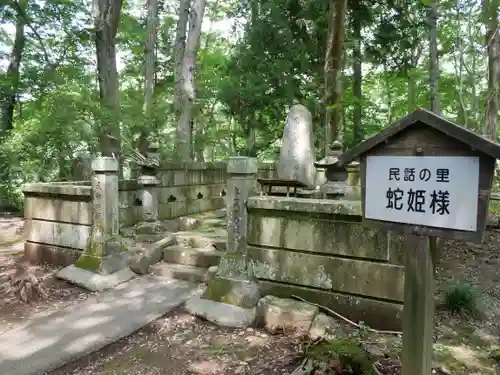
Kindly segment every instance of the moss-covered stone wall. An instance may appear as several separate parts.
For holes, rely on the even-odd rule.
[[[249,254],[253,262],[255,275],[260,279],[264,292],[284,296],[294,294],[329,307],[355,320],[360,320],[378,328],[382,327],[399,328],[403,300],[404,270],[402,263],[403,238],[398,234],[367,227],[361,223],[361,203],[357,201],[344,201],[262,196],[250,198],[247,205],[249,212],[248,235]]]

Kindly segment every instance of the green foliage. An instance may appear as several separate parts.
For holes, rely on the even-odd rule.
[[[341,368],[351,368],[354,374],[358,374],[375,375],[375,371],[372,366],[372,361],[367,352],[363,348],[361,344],[355,340],[347,338],[337,340],[323,341],[308,348],[307,353],[308,357],[317,363],[325,362],[330,363],[336,359],[340,361]]]
[[[193,134],[195,159],[200,160],[219,160],[231,155],[252,155],[268,161],[276,158],[288,109],[295,103],[303,104],[312,111],[317,158],[323,156],[321,145],[324,139],[323,115],[324,65],[329,2],[313,0],[249,0],[244,2],[231,0],[209,0],[196,65],[197,100],[195,104]],[[0,197],[20,203],[22,199],[21,186],[27,182],[71,179],[71,160],[79,153],[96,153],[97,137],[102,115],[100,111],[91,5],[89,0],[27,1],[25,36],[13,130],[4,135],[0,147]],[[353,120],[355,104],[362,103],[362,127],[366,136],[372,135],[404,115],[413,107],[428,107],[427,2],[419,1],[348,1],[342,107],[345,145],[353,145]],[[484,120],[483,104],[486,93],[487,66],[484,51],[484,32],[481,7],[478,2],[446,0],[440,3],[439,37],[441,73],[440,81],[441,107],[444,115],[479,133]],[[143,57],[146,35],[144,2],[124,1],[116,43],[119,57],[122,149],[132,154],[141,131],[146,125],[143,113],[144,96]],[[153,116],[153,128],[158,133],[162,158],[174,159],[175,123],[172,106],[174,91],[174,62],[173,55],[177,17],[174,3],[160,2]],[[0,28],[0,90],[1,100],[13,82],[5,70],[13,48],[15,24],[19,14],[11,1],[0,9],[2,24]],[[353,22],[356,18],[362,27],[363,98],[353,96]],[[408,86],[414,84],[414,99],[409,104]],[[219,30],[223,23],[228,31]]]
[[[445,292],[445,306],[451,313],[466,314],[475,314],[477,311],[477,306],[478,298],[477,293],[473,286],[469,282],[461,280],[455,280],[449,284]]]

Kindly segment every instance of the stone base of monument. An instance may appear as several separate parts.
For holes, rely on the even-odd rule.
[[[57,272],[55,276],[76,285],[93,292],[101,291],[112,288],[122,283],[130,280],[137,275],[128,267],[108,275],[104,275],[100,274],[80,268],[74,265],[70,265]]]
[[[92,238],[88,247],[79,258],[74,265],[65,268],[56,273],[56,277],[60,278],[91,291],[98,291],[110,288],[129,280],[136,275],[129,267],[130,262],[133,255],[125,245],[121,237],[113,237],[107,239],[101,238],[97,240]]]
[[[241,328],[250,326],[254,323],[257,317],[257,304],[260,298],[259,288],[256,282],[251,280],[227,278],[216,277],[210,281],[208,287],[202,295],[194,297],[186,303],[185,308],[191,314],[202,318],[220,326]]]
[[[253,325],[257,317],[257,308],[255,307],[247,308],[226,303],[211,300],[206,298],[206,290],[204,294],[195,296],[188,300],[185,305],[186,311],[193,315],[223,327],[244,328]]]

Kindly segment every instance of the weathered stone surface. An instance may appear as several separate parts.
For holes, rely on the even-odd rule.
[[[310,328],[314,319],[319,311],[318,307],[302,302],[290,299],[284,299],[268,295],[259,300],[257,307],[259,324],[263,324],[266,329],[272,333],[279,331],[286,333],[308,334]]]
[[[202,298],[199,296],[195,296],[187,301],[184,308],[191,314],[211,322],[220,326],[229,327],[244,328],[252,325],[255,321],[257,313],[257,309],[255,307],[251,308],[244,308],[228,304],[217,302],[207,299]]]
[[[390,236],[388,232],[368,227],[356,222],[335,221],[328,217],[314,218],[309,217],[305,214],[292,216],[284,215],[280,217],[275,215],[264,216],[251,212],[249,216],[248,243],[252,245],[298,250],[321,253],[332,255],[338,255],[388,261],[390,251],[396,251],[402,247],[402,243],[394,236]]]
[[[204,185],[165,187],[160,188],[159,203],[166,203],[174,201],[179,202],[194,201],[200,199],[205,199],[221,197],[221,192],[227,188],[225,182],[223,183]],[[201,194],[202,198],[199,198]]]
[[[93,194],[93,225],[88,244],[82,255],[75,264],[75,266],[86,270],[108,275],[124,268],[128,270],[128,265],[130,256],[119,235],[119,203],[118,164],[117,160],[111,157],[101,157],[93,160],[92,165],[93,173],[91,182]]]
[[[204,283],[208,282],[210,276],[208,270],[205,268],[186,265],[169,263],[164,262],[160,262],[150,266],[150,273],[154,275],[163,277],[169,279],[176,279],[183,280],[195,283]]]
[[[164,227],[161,223],[157,221],[151,222],[146,222],[144,221],[139,223],[135,226],[135,230],[136,234],[141,235],[153,235],[164,232]]]
[[[356,216],[361,217],[362,213],[361,208],[361,201],[343,200],[306,199],[298,198],[287,198],[275,196],[255,196],[249,198],[247,203],[248,209],[274,210],[290,212],[297,212],[315,214],[344,215]]]
[[[59,196],[63,195],[68,196],[77,196],[81,197],[90,198],[92,194],[92,189],[89,182],[85,181],[86,182],[74,182],[64,183],[60,182],[56,183],[32,183],[23,185],[23,192],[25,196],[39,195],[39,194]]]
[[[28,241],[82,250],[86,248],[92,227],[84,225],[61,223],[31,219],[26,221],[25,228],[26,238]]]
[[[161,261],[163,257],[163,252],[165,248],[176,243],[174,235],[170,235],[154,244],[151,248],[145,248],[138,251],[133,255],[129,266],[132,271],[139,274],[145,274],[149,272],[149,267],[152,265]]]
[[[281,249],[274,249],[254,247],[249,247],[249,253],[254,265],[255,276],[263,279],[343,292],[395,301],[402,301],[404,288],[404,267],[385,263],[365,261],[356,259],[349,259],[307,254]]]
[[[294,105],[290,110],[287,117],[283,134],[282,143],[279,160],[277,167],[277,172],[278,178],[283,179],[295,180],[303,183],[309,186],[315,186],[315,168],[313,164],[315,159],[313,139],[312,118],[311,114],[305,106],[301,105]]]
[[[188,265],[207,268],[211,266],[215,266],[219,263],[222,253],[214,248],[192,248],[171,246],[163,250],[163,258],[165,262]]]
[[[90,225],[92,224],[92,209],[90,199],[87,201],[72,201],[62,197],[31,197],[27,196],[24,201],[24,215],[25,219],[38,219],[50,221],[56,221],[75,224]]]
[[[331,309],[356,322],[362,321],[369,326],[376,329],[401,331],[402,303],[395,303],[357,296],[333,292],[328,290],[324,290],[302,287],[296,285],[259,280],[258,284],[262,295],[273,295],[286,298],[292,295],[296,295],[303,298],[308,301],[322,305]]]
[[[160,220],[167,220],[183,216],[211,211],[225,207],[225,201],[223,197],[213,197],[207,199],[205,198],[196,200],[184,201],[175,201],[164,204],[160,204],[159,209],[159,214]]]
[[[141,175],[137,181],[141,188],[141,199],[142,205],[141,209],[142,215],[142,221],[147,222],[154,222],[158,220],[159,202],[159,190],[157,186],[160,182],[155,175]]]
[[[340,326],[339,322],[334,318],[324,314],[320,313],[314,318],[311,327],[309,330],[309,336],[312,340],[316,340],[320,338],[331,339],[337,338],[337,331],[339,330]]]
[[[164,233],[159,233],[155,234],[138,234],[135,236],[135,240],[138,242],[143,243],[153,243],[161,240],[165,235]]]
[[[260,298],[260,294],[258,286],[256,282],[244,279],[219,278],[215,277],[210,283],[204,298],[207,298],[211,300],[245,308],[251,308],[256,306]]]
[[[24,246],[24,259],[33,264],[48,264],[58,266],[67,266],[73,264],[80,256],[82,252],[81,250],[76,250],[55,246],[25,241]]]
[[[107,275],[103,275],[77,267],[73,265],[64,268],[56,273],[56,277],[64,280],[93,292],[96,292],[112,288],[135,277],[136,275],[133,271],[128,268],[121,269],[120,271]]]

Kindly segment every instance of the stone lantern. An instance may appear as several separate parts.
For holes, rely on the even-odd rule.
[[[343,144],[336,140],[332,145],[330,150],[324,158],[314,163],[314,166],[319,169],[319,173],[324,172],[324,184],[323,181],[318,181],[320,185],[319,189],[322,199],[337,199],[342,198],[346,195],[350,194],[352,189],[348,182],[348,169],[339,163],[339,159],[343,153]]]

